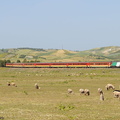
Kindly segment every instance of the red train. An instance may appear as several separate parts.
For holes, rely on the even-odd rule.
[[[112,62],[54,62],[52,63],[6,63],[6,67],[31,67],[38,68],[36,67],[43,68],[79,68],[86,67],[84,68],[99,67],[111,67]]]

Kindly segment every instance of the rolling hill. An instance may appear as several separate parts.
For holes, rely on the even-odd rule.
[[[0,49],[0,60],[10,60],[12,62],[17,62],[15,61],[20,60],[22,63],[24,60],[31,61],[48,62],[69,62],[73,61],[76,62],[93,61],[120,61],[120,46],[110,46],[106,47],[96,48],[84,51],[73,51],[61,49],[43,49],[31,48],[27,48],[5,49]]]

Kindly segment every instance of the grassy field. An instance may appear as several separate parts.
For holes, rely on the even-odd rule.
[[[108,82],[114,85],[116,89],[120,89],[120,69],[106,69],[98,68],[100,69],[76,68],[69,69],[65,68],[54,69],[42,68],[4,68],[0,68],[0,117],[4,117],[5,120],[120,120],[120,102],[118,98],[114,98],[113,95],[112,90],[106,91],[105,86]],[[79,90],[81,88],[88,88],[90,91],[90,96],[80,95]],[[99,87],[103,89],[105,100],[100,102],[99,95],[97,91]],[[7,86],[7,82],[15,82],[18,87]],[[68,88],[71,88],[74,92],[74,94],[68,94],[67,91]],[[38,82],[40,89],[36,90],[34,84]]]

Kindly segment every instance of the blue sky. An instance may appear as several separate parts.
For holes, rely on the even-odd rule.
[[[78,50],[80,51],[94,48],[110,46],[120,46],[120,0],[1,0],[0,3],[0,49],[10,48],[14,48],[29,47],[31,48],[56,49]]]

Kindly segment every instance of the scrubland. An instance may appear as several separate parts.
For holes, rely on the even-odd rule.
[[[52,69],[46,68],[0,68],[0,117],[2,117],[6,120],[120,120],[120,100],[113,97],[113,90],[108,90],[110,91],[105,90],[105,85],[109,83],[113,84],[116,89],[120,89],[120,69],[102,68],[97,69],[91,68],[53,68]],[[90,96],[80,95],[79,90],[81,88],[86,88],[90,90]],[[104,93],[105,101],[99,101],[99,95],[97,89],[101,87]],[[12,82],[16,83],[17,87],[11,86],[7,86],[7,82]],[[74,93],[69,95],[67,92],[68,87],[72,89]],[[38,83],[41,89],[35,89],[34,83]]]

